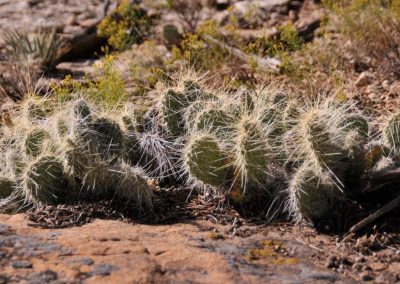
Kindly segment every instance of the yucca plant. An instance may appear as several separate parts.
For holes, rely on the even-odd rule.
[[[33,65],[37,63],[41,71],[48,71],[54,69],[58,62],[58,57],[60,49],[63,47],[64,43],[60,36],[57,34],[55,29],[49,30],[41,30],[36,34],[30,35],[26,32],[15,30],[7,32],[3,37],[4,42],[9,48],[16,59],[23,64],[28,64]]]

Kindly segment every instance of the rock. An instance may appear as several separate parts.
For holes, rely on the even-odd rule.
[[[77,24],[76,17],[74,14],[71,14],[71,15],[67,17],[64,23],[65,25],[70,26],[75,25]]]
[[[365,91],[367,94],[376,93],[378,92],[378,90],[377,86],[373,85],[368,85],[366,89],[365,90]]]
[[[372,101],[378,101],[379,100],[379,96],[375,93],[370,93],[368,96],[368,98]]]
[[[111,274],[112,272],[117,270],[117,267],[114,266],[109,264],[102,264],[95,266],[93,270],[88,274],[92,276],[96,275],[107,276]]]
[[[352,265],[352,269],[356,271],[361,271],[364,265],[364,264],[356,262],[357,263],[355,263]]]
[[[212,19],[219,25],[223,25],[227,23],[229,19],[230,14],[229,11],[225,10],[223,11],[217,12],[213,15]]]
[[[353,283],[348,278],[310,263],[308,260],[314,252],[297,242],[285,242],[284,249],[294,253],[290,257],[275,249],[275,244],[268,248],[274,256],[271,260],[269,255],[256,265],[248,265],[247,252],[251,250],[259,251],[260,237],[264,239],[266,235],[256,233],[245,236],[231,236],[222,241],[216,241],[209,238],[210,232],[227,232],[231,225],[220,225],[200,220],[185,223],[152,225],[138,224],[130,224],[119,221],[105,220],[96,220],[84,226],[50,230],[31,227],[26,225],[27,219],[25,214],[10,215],[0,215],[0,223],[10,226],[10,233],[0,236],[12,257],[1,258],[1,274],[8,276],[8,281],[30,283],[157,283],[187,283],[194,279],[199,283],[279,283],[283,282],[294,283]],[[29,260],[29,264],[33,264],[34,269],[14,269],[11,264],[17,260],[22,261]],[[273,234],[284,240],[291,234],[281,235],[281,231],[270,227],[267,235]],[[57,238],[49,238],[49,232],[57,234]],[[47,246],[56,247],[56,251],[48,250]],[[280,261],[274,263],[275,254]],[[250,232],[255,230],[249,227]]]
[[[390,86],[389,81],[388,80],[384,80],[384,82],[383,80],[381,84],[382,88],[384,88],[385,90],[389,90]]]
[[[364,272],[363,272],[359,274],[360,280],[365,281],[372,281],[374,279],[370,273],[366,271]]]
[[[71,260],[70,263],[72,263],[72,264],[80,266],[81,265],[85,265],[90,266],[94,264],[94,263],[93,259],[89,258],[79,258],[77,259]]]
[[[9,232],[10,228],[10,226],[6,224],[0,224],[0,235]]]
[[[329,268],[333,268],[337,267],[337,258],[336,256],[332,256],[328,258],[326,263],[325,266],[325,267]]]
[[[372,74],[370,72],[366,71],[360,74],[355,83],[355,86],[358,87],[363,87],[369,84],[371,80],[372,76]]]
[[[51,283],[56,280],[58,279],[58,277],[57,273],[49,269],[42,272],[35,274],[29,278],[28,284],[34,284]]]
[[[33,267],[32,263],[28,261],[15,261],[12,263],[12,267],[16,269],[29,269]]]
[[[8,279],[9,279],[6,275],[2,274],[0,276],[0,284],[7,284],[8,283]]]
[[[389,89],[389,93],[393,95],[400,95],[400,83],[399,81],[395,81],[397,82],[393,82],[390,86]]]

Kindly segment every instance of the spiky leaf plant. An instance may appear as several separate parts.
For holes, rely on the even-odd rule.
[[[226,183],[229,170],[227,166],[227,158],[224,152],[221,148],[217,138],[211,134],[203,133],[194,133],[188,140],[187,144],[183,151],[184,165],[190,177],[195,180],[199,181],[203,184],[218,187],[222,186]]]
[[[396,112],[390,116],[384,124],[382,132],[384,145],[389,148],[390,148],[391,153],[395,155],[399,155],[400,153],[400,112]]]
[[[335,167],[335,174],[341,177],[345,185],[344,189],[346,193],[353,194],[357,193],[360,189],[360,181],[361,177],[365,170],[365,153],[364,149],[365,133],[360,133],[359,129],[354,129],[348,131],[344,136],[342,147],[343,151],[343,162],[341,167]]]
[[[26,136],[24,142],[24,147],[26,155],[33,157],[36,157],[40,155],[44,149],[47,143],[46,142],[50,140],[50,136],[48,132],[45,129],[41,128],[35,128],[26,134]]]
[[[17,30],[7,32],[3,37],[5,43],[11,50],[15,58],[24,64],[28,64],[33,66],[33,64],[37,65],[41,70],[45,71],[54,69],[57,63],[60,50],[63,46],[64,42],[57,34],[55,28],[50,31],[43,30],[32,36],[31,36],[26,32],[21,32]]]
[[[134,104],[127,102],[125,105],[123,110],[120,115],[120,118],[124,127],[125,132],[137,132],[138,130],[138,122],[135,111],[135,107]]]
[[[321,176],[316,175],[309,167],[309,165],[305,164],[296,171],[289,184],[287,209],[294,220],[298,222],[303,218],[315,223],[329,217],[333,210],[335,204],[341,197],[341,192],[337,187],[333,181],[332,183],[333,178],[327,173],[325,173]]]
[[[183,83],[183,92],[188,101],[191,102],[195,101],[200,98],[203,94],[203,89],[202,91],[201,87],[196,81],[192,80],[184,80]]]
[[[49,155],[43,155],[34,160],[26,169],[22,176],[22,192],[25,199],[28,202],[48,204],[58,204],[66,201],[71,196],[72,192],[68,184],[62,161],[57,157]]]

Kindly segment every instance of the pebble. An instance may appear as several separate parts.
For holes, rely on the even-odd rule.
[[[28,269],[33,267],[32,263],[28,261],[16,261],[12,263],[12,267],[16,269]]]
[[[372,76],[372,74],[370,72],[366,71],[360,74],[355,83],[355,86],[358,87],[362,87],[368,85],[370,83]]]
[[[96,275],[107,276],[111,274],[111,272],[117,269],[112,265],[108,264],[102,264],[95,266],[93,270],[90,273],[90,275]]]
[[[330,257],[329,257],[325,265],[325,267],[329,268],[333,268],[337,266],[337,258],[336,256],[332,256]]]
[[[363,272],[359,274],[360,279],[363,281],[369,281],[373,280],[373,278],[369,272]]]

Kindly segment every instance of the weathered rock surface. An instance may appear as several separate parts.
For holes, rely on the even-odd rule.
[[[18,282],[37,283],[353,283],[350,279],[345,279],[337,273],[312,265],[307,259],[313,251],[296,241],[281,239],[278,233],[273,230],[264,229],[255,231],[253,227],[242,228],[249,234],[241,236],[230,236],[228,226],[223,226],[204,221],[155,226],[139,224],[129,224],[119,221],[101,220],[79,227],[52,230],[29,227],[24,213],[16,215],[0,215],[0,283],[14,283]]]

